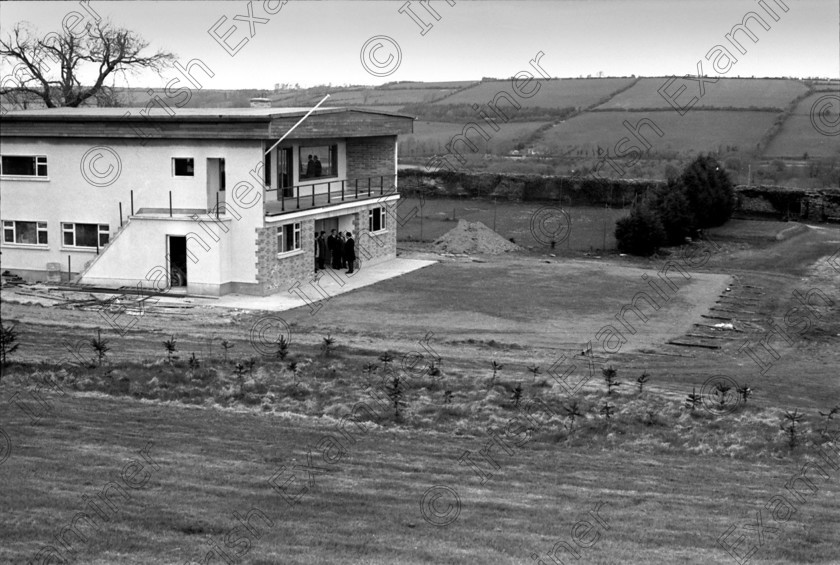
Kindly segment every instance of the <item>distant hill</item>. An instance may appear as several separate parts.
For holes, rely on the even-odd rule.
[[[478,81],[424,82],[394,82],[378,86],[320,86],[308,88],[221,90],[193,90],[188,107],[247,107],[252,97],[268,98],[275,107],[311,107],[329,93],[328,105],[367,108],[416,116],[415,133],[400,138],[400,163],[424,166],[433,155],[444,156],[452,151],[451,141],[470,123],[478,127],[466,128],[471,146],[461,140],[455,144],[465,163],[452,156],[448,160],[462,170],[563,174],[600,167],[601,175],[643,178],[666,178],[698,153],[714,153],[738,183],[758,182],[808,187],[840,185],[840,144],[837,137],[820,134],[812,124],[811,110],[814,103],[829,92],[840,93],[840,80],[805,80],[778,78],[723,78],[705,84],[706,91],[694,107],[682,117],[658,91],[666,81],[665,77],[607,77],[543,80],[529,98],[512,96],[511,80],[485,79]],[[651,146],[639,162],[630,164],[615,153],[636,143],[618,145],[628,134],[627,124],[636,125],[646,119],[664,133],[661,137],[646,126],[644,136]],[[151,98],[146,89],[119,90],[119,103],[125,106],[144,106]],[[678,100],[683,104],[698,95],[696,82],[686,81],[686,90]],[[485,106],[500,96],[498,106],[507,119]],[[598,161],[606,154],[620,166],[612,167]],[[504,92],[516,99],[519,109],[506,101]],[[481,112],[496,125],[482,119]],[[679,82],[668,90],[674,93]]]

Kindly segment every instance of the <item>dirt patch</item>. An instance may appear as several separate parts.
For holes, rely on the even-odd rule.
[[[507,240],[480,222],[470,222],[460,219],[457,226],[442,236],[433,243],[433,247],[437,252],[454,253],[483,254],[499,254],[524,250],[520,246]]]

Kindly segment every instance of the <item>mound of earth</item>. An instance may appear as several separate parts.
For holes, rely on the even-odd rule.
[[[521,247],[507,240],[480,222],[470,222],[460,219],[457,226],[442,236],[433,243],[433,247],[437,252],[478,254],[500,254],[515,251],[523,251]]]

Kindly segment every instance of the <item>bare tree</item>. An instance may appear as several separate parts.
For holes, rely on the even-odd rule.
[[[11,101],[41,100],[49,108],[65,106],[76,108],[92,98],[102,105],[114,105],[115,95],[113,87],[106,85],[106,80],[147,69],[159,73],[176,59],[172,53],[159,50],[150,56],[141,54],[150,44],[133,31],[117,27],[105,20],[86,27],[86,33],[81,34],[65,29],[60,33],[50,33],[42,38],[27,24],[19,22],[5,38],[0,38],[0,55],[14,66],[11,75],[6,77],[0,85],[0,95],[8,96]],[[96,77],[92,85],[81,85],[80,76],[91,74]]]

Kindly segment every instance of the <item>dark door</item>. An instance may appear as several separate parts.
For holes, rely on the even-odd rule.
[[[168,236],[168,253],[169,261],[170,283],[172,287],[185,287],[187,284],[187,261],[186,236]]]
[[[278,152],[278,199],[281,197],[290,197],[294,196],[293,191],[293,148],[281,148]]]

